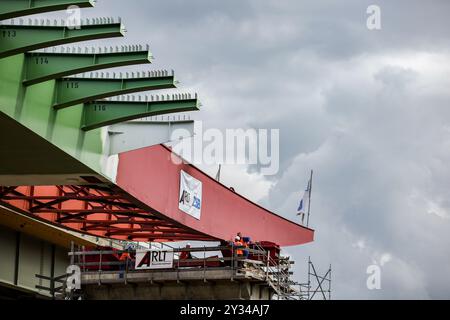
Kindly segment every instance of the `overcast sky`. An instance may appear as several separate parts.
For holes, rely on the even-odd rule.
[[[292,219],[311,168],[315,170],[311,224],[316,230],[316,242],[304,246],[287,248],[296,260],[295,272],[297,279],[305,279],[308,254],[323,273],[331,262],[333,266],[333,298],[450,298],[450,36],[450,1],[312,0],[226,0],[100,0],[95,9],[82,10],[85,16],[121,16],[128,30],[126,39],[101,43],[150,43],[155,59],[153,68],[174,68],[184,90],[199,92],[204,108],[195,116],[211,128],[277,128],[281,129],[280,172],[275,177],[264,177],[251,168],[227,166],[223,168],[224,182],[272,210]],[[381,6],[382,30],[369,31],[366,26],[366,9],[371,3]],[[366,268],[373,264],[382,265],[381,290],[368,290]]]

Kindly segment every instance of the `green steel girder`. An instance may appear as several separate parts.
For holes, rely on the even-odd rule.
[[[123,36],[125,31],[121,23],[105,23],[106,24],[83,25],[79,29],[62,26],[40,26],[18,25],[0,25],[0,58],[48,47],[83,41]]]
[[[1,148],[8,151],[8,162],[0,167],[2,181],[15,181],[25,178],[21,183],[42,184],[64,183],[66,178],[84,173],[83,168],[65,168],[69,157],[74,158],[94,172],[114,180],[109,162],[111,138],[103,126],[137,118],[199,109],[199,103],[187,95],[174,94],[172,100],[159,98],[146,102],[97,100],[128,93],[177,87],[173,73],[154,71],[145,74],[135,71],[116,78],[117,73],[107,72],[95,72],[95,76],[88,77],[75,75],[101,69],[152,62],[148,51],[138,46],[123,46],[122,52],[113,52],[112,47],[96,51],[74,48],[59,50],[35,50],[83,41],[123,36],[125,32],[120,20],[108,18],[97,18],[81,21],[80,27],[65,26],[65,20],[36,19],[32,17],[23,25],[23,18],[0,25],[0,128],[7,126]],[[11,18],[24,14],[55,10],[76,2],[81,7],[91,1],[27,0],[0,0],[0,16]],[[56,156],[52,149],[63,152],[67,157]],[[100,111],[96,112],[95,102]]]
[[[24,82],[23,80],[24,85],[30,85],[49,80],[56,79],[71,75],[102,69],[138,64],[151,63],[151,53],[148,51],[136,51],[133,52],[95,53],[89,54],[67,53],[50,53],[34,52],[26,54]]]
[[[163,76],[119,79],[107,78],[65,78],[57,80],[56,85],[55,100],[52,106],[56,109],[60,109],[75,105],[82,103],[86,103],[95,100],[126,94],[144,91],[164,89],[172,88],[176,88],[176,83],[174,75]]]
[[[93,0],[0,0],[0,20],[3,20],[22,16],[41,13],[60,10],[63,10],[72,5],[75,5],[79,7],[94,7],[95,1]]]
[[[109,125],[116,124],[124,121],[142,118],[145,117],[177,112],[195,111],[199,109],[199,103],[197,98],[193,99],[160,101],[137,102],[125,101],[94,101],[84,105],[84,111],[81,129],[86,131]]]

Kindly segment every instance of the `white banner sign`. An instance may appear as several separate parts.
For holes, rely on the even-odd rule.
[[[202,182],[196,179],[185,172],[180,170],[180,181],[179,204],[179,209],[197,219],[200,220],[201,213],[202,199]]]
[[[172,250],[147,250],[136,250],[135,269],[137,270],[154,269],[158,269],[173,268],[173,261],[174,255]]]

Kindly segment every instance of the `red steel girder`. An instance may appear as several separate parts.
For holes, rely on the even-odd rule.
[[[162,145],[159,145],[120,153],[115,184],[92,180],[89,185],[71,185],[0,187],[0,204],[54,223],[61,226],[98,236],[141,241],[216,240],[227,240],[232,238],[237,232],[241,232],[255,241],[271,241],[283,246],[304,244],[314,240],[314,230],[276,214],[245,198],[172,153],[170,149]],[[178,208],[180,177],[181,170],[202,182],[202,191],[201,218],[192,217]]]
[[[107,213],[116,214],[141,213],[145,213],[148,211],[136,209],[127,210],[119,209],[96,208],[92,209],[55,209],[51,208],[53,209],[30,210],[30,212],[37,214],[44,213],[64,213],[68,214],[73,213],[78,213],[88,215],[98,213]]]
[[[143,202],[173,221],[181,223],[187,228],[201,232],[217,239],[226,240],[232,239],[239,232],[249,237],[254,241],[270,241],[282,246],[290,246],[303,244],[314,241],[314,230],[299,224],[287,218],[270,211],[240,195],[174,153],[169,147],[161,145],[147,147],[120,153],[119,158],[115,183],[120,189],[126,191],[133,197]],[[181,210],[178,205],[180,197],[180,176],[181,170],[202,183],[201,218],[194,217]]]
[[[156,214],[152,209],[141,205],[119,190],[102,185],[77,186],[73,185],[67,186],[22,186],[0,187],[0,204],[43,219],[56,223],[65,227],[98,236],[120,239],[153,241],[157,239],[161,241],[186,240],[216,240],[208,236],[200,233]]]

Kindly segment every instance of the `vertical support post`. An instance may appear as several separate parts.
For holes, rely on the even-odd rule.
[[[311,170],[310,179],[309,191],[308,198],[308,206],[307,223],[307,228],[309,225],[309,221],[311,205],[311,199],[312,187],[313,171],[314,170]]]
[[[74,255],[74,241],[71,241],[70,244],[70,253],[71,251],[70,258],[70,265],[74,265],[75,258]],[[66,290],[66,298],[68,295],[69,299],[73,299],[73,290],[70,290],[70,291],[68,294]],[[67,277],[70,274],[66,274]],[[65,284],[67,284],[66,282]]]
[[[233,282],[234,274],[234,244],[232,244],[231,247],[231,279]]]
[[[98,271],[101,272],[102,270],[102,250],[100,250],[99,264],[99,268]]]
[[[101,285],[101,280],[102,264],[102,250],[100,250],[99,264],[98,275],[98,285]]]
[[[308,300],[310,300],[310,291],[311,287],[310,274],[311,276],[310,269],[310,265],[311,263],[310,256],[308,256],[308,286],[307,288],[308,292],[307,290],[308,296]]]
[[[277,280],[278,278],[277,282],[279,283],[277,283],[278,289],[278,300],[280,300],[281,289],[280,268],[280,257],[278,257],[277,268]]]
[[[178,253],[177,269],[177,283],[179,283],[179,278],[180,266],[180,262],[181,252]]]
[[[20,232],[16,232],[16,246],[15,255],[14,274],[14,285],[18,286],[19,270],[20,250],[21,237],[21,233]]]
[[[127,283],[127,279],[128,267],[128,263],[129,259],[128,254],[125,260],[125,265],[126,263],[125,267],[124,282],[126,285]]]
[[[86,266],[85,251],[85,247],[83,244],[82,249],[83,253],[82,257],[83,271],[84,272],[86,272]]]
[[[329,289],[328,287],[329,291],[328,300],[331,300],[331,274],[332,268],[331,270],[331,265],[330,263],[329,274]]]
[[[40,261],[39,270],[39,274],[42,275],[44,274],[44,266],[45,254],[44,252],[46,247],[46,243],[44,241],[40,241],[41,248],[40,253]],[[43,285],[43,280],[42,278],[38,278],[38,285],[41,286]]]
[[[73,265],[74,263],[74,243],[75,242],[71,241],[71,251],[70,264]]]
[[[207,268],[206,259],[206,247],[204,244],[204,258],[203,256],[204,264],[204,282],[206,282],[206,266]]]
[[[270,250],[267,251],[266,272],[266,281],[270,280],[269,279],[269,275],[270,259]]]

